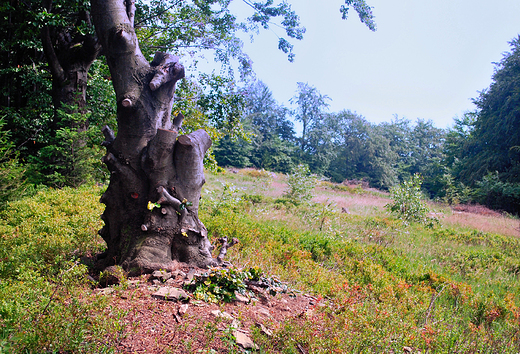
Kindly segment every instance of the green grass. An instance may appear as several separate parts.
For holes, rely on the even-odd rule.
[[[313,316],[290,319],[278,330],[273,338],[263,337],[258,332],[255,339],[267,353],[299,353],[298,346],[311,353],[352,352],[402,352],[405,346],[424,352],[449,353],[458,352],[502,352],[517,353],[520,349],[519,270],[520,241],[516,238],[472,230],[441,227],[428,228],[416,223],[404,223],[381,210],[373,217],[373,211],[357,215],[329,212],[326,227],[322,227],[323,204],[305,205],[299,207],[275,204],[266,199],[263,203],[250,203],[252,191],[247,189],[248,198],[241,203],[220,208],[218,217],[201,213],[201,217],[213,236],[238,237],[241,242],[237,248],[230,250],[231,261],[240,266],[256,265],[268,272],[279,276],[301,290],[331,299],[331,305],[324,310],[317,310]],[[211,208],[212,200],[205,200],[206,205]]]
[[[276,202],[284,178],[268,176],[264,173],[208,174],[199,214],[213,241],[222,236],[237,237],[241,243],[228,250],[228,260],[241,268],[258,267],[267,275],[278,277],[296,289],[325,299],[328,306],[315,308],[305,314],[289,318],[268,337],[253,329],[254,339],[264,353],[353,353],[402,353],[405,346],[424,353],[518,353],[520,349],[520,242],[518,238],[495,233],[486,233],[466,227],[438,225],[432,229],[416,223],[405,223],[373,204],[364,204],[368,198],[379,198],[376,193],[368,194],[343,188],[321,187],[314,192],[323,203],[303,203],[298,205]],[[105,246],[97,233],[101,226],[102,205],[98,201],[102,191],[95,186],[78,189],[47,190],[9,205],[0,216],[0,352],[34,353],[47,352],[113,352],[123,330],[120,319],[123,314],[91,291],[86,275],[87,269],[77,261],[82,257],[100,251]],[[345,215],[329,198],[337,202],[344,199],[358,206]]]
[[[0,231],[0,353],[22,353],[59,352],[92,353],[113,352],[113,344],[120,333],[117,318],[121,313],[110,309],[104,299],[92,293],[87,276],[87,268],[79,262],[80,257],[100,251],[104,246],[96,231],[102,226],[99,218],[102,208],[98,201],[102,190],[96,187],[86,187],[80,189],[44,190],[32,197],[11,203],[1,212]]]

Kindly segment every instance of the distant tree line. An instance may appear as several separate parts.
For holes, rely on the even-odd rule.
[[[242,122],[247,139],[227,136],[220,140],[214,150],[217,162],[224,166],[260,168],[286,173],[301,163],[307,164],[312,172],[339,183],[345,180],[364,180],[375,188],[387,189],[418,174],[423,178],[422,188],[430,198],[440,200],[450,204],[465,203],[476,203],[515,214],[520,213],[520,39],[511,41],[511,49],[496,66],[490,87],[482,92],[474,101],[476,109],[454,119],[452,127],[445,129],[436,128],[432,121],[418,118],[415,122],[395,116],[390,122],[374,124],[355,112],[345,110],[334,114],[327,111],[329,98],[314,87],[304,83],[298,83],[296,93],[291,101],[293,110],[278,104],[267,86],[260,81],[253,83],[244,90],[245,104]],[[301,134],[296,135],[293,121],[301,122]]]
[[[218,74],[198,74],[179,82],[174,110],[184,114],[186,132],[201,128],[206,129],[216,144],[207,161],[208,167],[220,166],[251,167],[288,173],[301,163],[306,164],[312,172],[338,182],[348,179],[366,180],[373,187],[386,189],[418,173],[423,177],[423,189],[431,197],[454,203],[478,203],[515,213],[520,210],[520,39],[511,41],[511,51],[497,64],[492,84],[475,99],[476,110],[456,119],[450,129],[437,129],[431,121],[419,119],[412,121],[395,116],[389,123],[374,124],[353,111],[329,112],[330,99],[316,88],[306,83],[298,83],[290,108],[277,103],[268,87],[259,81],[244,85],[250,78],[251,62],[241,48],[238,32],[267,28],[276,18],[285,32],[277,46],[292,59],[290,40],[301,39],[305,31],[289,4],[274,5],[269,1],[254,4],[253,14],[246,23],[240,23],[227,7],[228,2],[155,0],[151,2],[139,1],[134,22],[143,53],[150,58],[156,50],[167,50],[186,56],[202,51],[210,51],[227,69]],[[100,160],[104,153],[102,127],[108,124],[117,133],[115,118],[116,104],[109,71],[97,42],[89,15],[90,1],[72,2],[68,0],[8,0],[0,9],[0,203],[32,192],[42,185],[54,187],[75,186],[94,181],[105,182],[109,176]],[[370,8],[365,5],[355,8],[362,22],[375,30]],[[295,132],[293,121],[300,123],[301,131]],[[342,8],[343,16],[347,14],[347,6]]]

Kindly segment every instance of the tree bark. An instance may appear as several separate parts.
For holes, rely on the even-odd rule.
[[[49,66],[49,70],[51,74],[53,87],[52,94],[55,111],[62,109],[69,113],[85,113],[86,99],[86,92],[88,80],[88,72],[90,67],[101,51],[101,47],[96,38],[91,34],[71,36],[66,29],[58,29],[44,26],[41,30],[42,47]],[[78,23],[82,20],[90,24],[90,16],[88,12],[84,11],[78,14]],[[43,0],[42,4],[49,13],[52,12],[52,0]],[[85,130],[88,122],[76,128],[81,131]],[[55,123],[57,123],[57,114],[55,114]]]
[[[178,136],[183,117],[179,114],[172,123],[170,118],[176,81],[184,77],[184,69],[175,56],[158,52],[151,63],[146,60],[140,50],[133,26],[135,6],[129,1],[119,0],[92,0],[94,24],[108,62],[117,99],[118,134],[115,138],[109,127],[104,130],[107,153],[103,160],[111,172],[110,185],[100,201],[106,205],[102,218],[106,224],[100,232],[108,247],[99,264],[103,268],[117,263],[132,274],[144,273],[159,269],[172,270],[181,262],[200,267],[214,266],[222,263],[222,259],[214,259],[211,254],[213,248],[208,239],[206,229],[197,216],[201,189],[204,183],[203,164],[204,154],[211,145],[211,140],[205,131],[199,130],[187,135]]]

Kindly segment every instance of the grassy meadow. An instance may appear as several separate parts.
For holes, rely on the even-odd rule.
[[[320,181],[315,189],[312,202],[295,204],[282,197],[286,186],[286,176],[247,169],[218,174],[207,173],[199,212],[212,240],[225,236],[238,238],[240,243],[228,251],[228,259],[237,267],[257,267],[289,284],[293,288],[326,300],[327,306],[319,306],[303,315],[291,317],[269,337],[253,329],[253,339],[260,347],[259,353],[468,353],[520,353],[520,241],[519,220],[509,216],[484,215],[453,211],[445,205],[429,203],[430,212],[440,221],[431,227],[419,223],[405,222],[390,214],[384,206],[392,201],[387,193]],[[99,252],[105,247],[97,232],[103,223],[99,218],[103,207],[98,201],[104,187],[91,186],[78,189],[44,190],[30,198],[11,203],[1,212],[0,229],[0,353],[82,352],[87,353],[113,352],[122,332],[120,319],[126,314],[111,305],[110,300],[93,290],[87,267],[80,262],[81,257]]]

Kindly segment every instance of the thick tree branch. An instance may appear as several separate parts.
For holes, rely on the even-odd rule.
[[[184,117],[182,113],[178,113],[176,117],[174,118],[172,126],[175,130],[179,132],[181,129],[184,118]]]
[[[108,148],[112,145],[115,139],[115,135],[112,129],[107,125],[105,125],[102,129],[102,133],[103,133],[105,137],[105,141],[102,144],[102,146],[104,146]]]
[[[43,50],[49,64],[49,68],[53,77],[58,83],[63,84],[65,80],[65,72],[59,61],[53,46],[50,34],[50,30],[48,26],[44,26],[41,30],[41,35]]]
[[[135,11],[136,11],[135,0],[125,0],[126,7],[126,11],[128,16],[128,18],[132,27],[134,27]]]
[[[151,64],[152,66],[156,66],[156,72],[154,76],[149,85],[151,90],[154,91],[166,83],[172,81],[177,81],[185,76],[184,68],[179,62],[179,57],[168,54],[158,52],[155,56],[153,61]]]
[[[183,203],[178,199],[170,195],[168,191],[164,187],[160,186],[159,188],[158,186],[157,192],[159,193],[160,197],[157,202],[158,203],[162,205],[169,205],[175,208],[178,214],[182,217],[186,216],[187,211],[186,207],[182,207]]]

